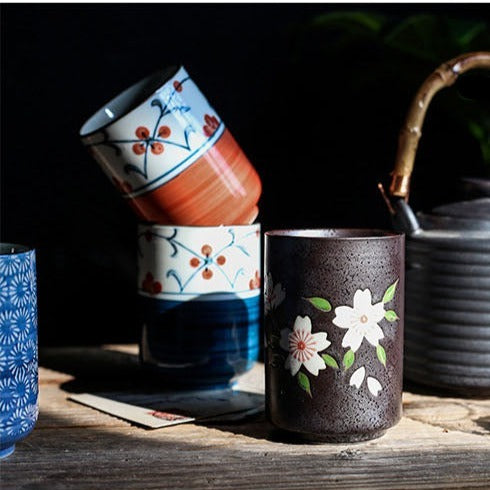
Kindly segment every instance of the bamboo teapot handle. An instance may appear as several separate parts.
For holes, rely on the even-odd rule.
[[[459,75],[469,70],[476,68],[490,69],[490,52],[481,51],[463,54],[440,65],[422,84],[411,103],[408,113],[399,135],[397,155],[394,169],[392,173],[392,179],[389,191],[392,196],[401,197],[408,201],[410,181],[419,140],[421,136],[423,123],[429,104],[436,93],[443,88],[451,86],[457,79]]]

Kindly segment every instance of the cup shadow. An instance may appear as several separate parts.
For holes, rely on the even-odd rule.
[[[189,403],[185,401],[179,408],[179,403],[169,406],[168,398],[190,395],[190,390],[176,390],[172,387],[167,386],[158,373],[147,369],[140,363],[136,348],[124,351],[118,346],[108,346],[104,347],[80,347],[60,349],[45,348],[40,350],[40,366],[65,373],[74,377],[61,384],[60,388],[68,395],[86,393],[102,396],[109,399],[156,410],[168,410],[183,416],[197,416],[200,406],[189,409]],[[284,442],[276,433],[275,429],[266,420],[264,412],[264,394],[248,391],[247,385],[241,390],[239,381],[233,392],[239,396],[243,396],[256,406],[247,412],[230,414],[226,419],[218,415],[200,420],[193,423],[218,430],[261,440]],[[199,397],[218,397],[232,390],[199,390]]]

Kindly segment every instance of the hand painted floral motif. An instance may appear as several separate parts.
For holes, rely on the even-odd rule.
[[[254,277],[249,281],[249,286],[251,290],[255,289],[259,289],[261,285],[261,279],[260,274],[258,270],[256,270],[255,273]]]
[[[311,333],[312,325],[309,316],[302,317],[297,315],[292,331],[288,329],[281,330],[281,335],[280,346],[289,353],[285,363],[285,368],[290,370],[292,376],[296,375],[302,365],[313,375],[318,376],[319,370],[325,369],[326,365],[324,361],[318,353],[330,346],[331,342],[327,340],[327,332]]]
[[[0,380],[0,410],[6,412],[12,409],[16,404],[14,396],[14,386],[12,378],[5,378]]]
[[[7,435],[13,435],[19,431],[19,429],[22,431],[26,431],[29,427],[30,420],[26,415],[26,409],[17,409],[10,415],[5,424],[6,428]]]
[[[21,374],[16,375],[13,381],[13,396],[20,406],[26,403],[31,396],[31,376],[24,370],[19,373]]]
[[[205,118],[205,124],[203,127],[203,132],[207,137],[211,137],[219,127],[219,120],[214,116],[212,116],[208,114],[206,114],[204,120]]]
[[[154,155],[158,155],[164,152],[164,146],[161,140],[169,137],[171,133],[169,126],[159,126],[157,135],[160,139],[151,136],[150,130],[144,126],[139,126],[135,131],[136,136],[140,141],[133,144],[132,149],[135,154],[140,155],[144,155],[149,148]]]
[[[370,391],[373,396],[378,396],[378,394],[382,389],[382,387],[380,383],[376,378],[372,377],[369,376],[367,379],[367,383],[369,391]]]
[[[214,274],[212,268],[208,267],[214,262],[219,266],[223,266],[227,260],[224,255],[219,255],[215,258],[211,258],[212,253],[213,249],[210,245],[206,244],[201,247],[201,252],[204,257],[201,261],[198,257],[192,257],[189,262],[190,266],[194,268],[198,268],[201,264],[202,261],[206,267],[202,270],[201,274],[204,279],[208,280],[212,278]]]
[[[258,251],[255,230],[237,236],[233,228],[226,230],[229,240],[225,242],[223,235],[215,242],[198,242],[197,244],[184,235],[180,238],[178,229],[174,229],[166,235],[162,232],[146,230],[139,235],[139,240],[143,239],[149,242],[156,241],[156,246],[160,246],[157,241],[164,241],[171,247],[164,252],[171,259],[180,260],[181,253],[189,258],[183,259],[189,267],[170,267],[157,275],[160,280],[158,293],[153,287],[154,278],[150,271],[141,282],[143,291],[152,294],[164,293],[175,294],[176,285],[179,293],[193,294],[192,288],[205,288],[204,283],[209,283],[211,287],[216,284],[221,284],[220,288],[224,287],[223,291],[244,292],[248,293],[250,284],[248,278],[251,274],[249,267],[254,260],[255,254],[254,250]],[[257,286],[255,289],[260,287],[260,271],[256,271],[252,279]],[[142,259],[146,256],[145,247],[140,244],[137,251]]]
[[[142,287],[143,291],[144,291],[151,294],[157,294],[161,292],[162,290],[162,286],[160,282],[159,281],[155,281],[153,275],[149,272],[148,272],[145,277],[145,278],[142,283]]]
[[[0,440],[23,433],[32,428],[37,417],[37,411],[30,409],[36,405],[38,391],[37,382],[37,334],[36,325],[37,319],[35,282],[36,278],[35,260],[34,251],[24,253],[0,256],[0,412],[2,413],[0,427]]]
[[[180,82],[177,80],[176,79],[173,83],[173,86],[176,91],[180,93],[182,92],[183,88],[182,82]]]
[[[192,110],[177,94],[182,92],[184,83],[190,83],[190,78],[187,77],[181,80],[174,80],[173,85],[173,90],[164,97],[163,94],[149,102],[150,106],[156,110],[154,122],[142,124],[134,128],[134,137],[127,139],[111,139],[107,132],[101,132],[103,140],[92,143],[88,146],[89,152],[92,147],[102,145],[112,148],[120,157],[128,144],[131,153],[141,157],[141,163],[127,163],[122,167],[125,174],[135,173],[146,179],[155,177],[148,174],[148,159],[149,155],[159,156],[165,153],[165,148],[170,146],[186,153],[186,155],[179,154],[178,159],[185,158],[200,148],[191,148],[189,137],[192,133],[196,133],[198,128],[189,123],[185,127],[172,130],[171,125],[172,119],[167,116],[174,115],[181,116]],[[126,193],[135,192],[126,181],[112,178],[121,192]],[[220,124],[216,117],[210,117],[212,135],[216,131],[215,120]],[[161,169],[161,161],[157,165]],[[176,166],[182,161],[177,161]]]
[[[31,332],[31,327],[32,323],[31,319],[30,310],[25,307],[14,310],[12,318],[12,322],[15,328],[18,333],[18,340],[24,340]]]
[[[27,358],[25,345],[20,343],[14,345],[10,352],[10,357],[8,362],[8,366],[10,371],[14,376],[18,376],[22,375],[23,371],[27,369],[28,365],[30,359]]]
[[[385,337],[379,323],[384,319],[390,322],[398,320],[396,312],[392,310],[385,310],[385,304],[390,302],[394,297],[398,281],[397,279],[393,284],[388,287],[383,296],[382,301],[373,304],[371,291],[369,289],[357,290],[354,295],[353,306],[342,306],[335,308],[335,318],[331,321],[338,327],[347,330],[342,341],[342,346],[350,348],[343,357],[344,370],[348,370],[355,363],[355,354],[365,338],[371,346],[375,347],[378,360],[386,367],[386,351],[379,341]],[[361,366],[354,371],[349,380],[349,384],[359,389],[364,381],[366,374],[365,366]],[[376,397],[382,389],[381,383],[374,377],[368,375],[366,384],[371,394]]]
[[[366,371],[364,366],[362,366],[356,370],[351,376],[349,382],[350,386],[354,386],[358,389],[359,389],[364,380]]]
[[[7,345],[12,344],[17,341],[19,334],[19,327],[15,323],[12,311],[8,310],[0,314],[0,342]]]
[[[364,366],[361,366],[354,372],[350,378],[349,382],[350,386],[355,386],[357,390],[360,388],[365,378],[366,370]],[[373,396],[377,396],[382,389],[380,382],[374,377],[368,376],[367,379],[367,385],[370,392]]]
[[[21,307],[26,306],[29,302],[31,298],[29,286],[29,278],[25,275],[19,275],[21,274],[15,276],[12,280],[10,284],[9,291],[11,301],[13,305],[17,307]]]
[[[20,265],[20,261],[17,255],[3,255],[0,264],[0,274],[3,276],[7,276],[15,274],[19,269]]]
[[[369,288],[363,291],[358,289],[354,295],[353,307],[347,306],[342,306],[335,308],[335,317],[332,322],[338,327],[347,330],[342,342],[342,347],[349,347],[354,353],[358,350],[365,337],[371,345],[377,346],[384,335],[382,330],[378,324],[385,316],[385,311],[383,301],[372,305],[372,296]]]
[[[273,310],[278,307],[284,300],[286,295],[284,289],[280,283],[274,285],[271,273],[269,272],[266,277],[264,295],[265,304],[264,305],[264,311],[266,316],[271,310]]]

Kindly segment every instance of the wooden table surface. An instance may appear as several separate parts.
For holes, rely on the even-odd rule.
[[[154,430],[146,430],[111,416],[67,400],[69,393],[100,391],[105,388],[139,387],[143,384],[135,354],[136,346],[108,346],[103,348],[52,349],[40,351],[40,418],[33,433],[17,445],[15,453],[0,463],[1,489],[30,489],[109,488],[113,489],[196,488],[268,489],[273,488],[389,488],[490,488],[490,400],[447,397],[406,391],[404,395],[404,418],[381,439],[355,444],[298,444],[281,440],[262,414],[245,422],[222,425],[186,424]],[[243,390],[263,391],[262,367],[259,363],[240,383]],[[159,380],[149,380],[154,388]]]

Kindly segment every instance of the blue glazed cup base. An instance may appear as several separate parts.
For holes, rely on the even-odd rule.
[[[12,454],[15,450],[15,444],[2,449],[0,449],[0,459],[2,459],[6,458]]]

